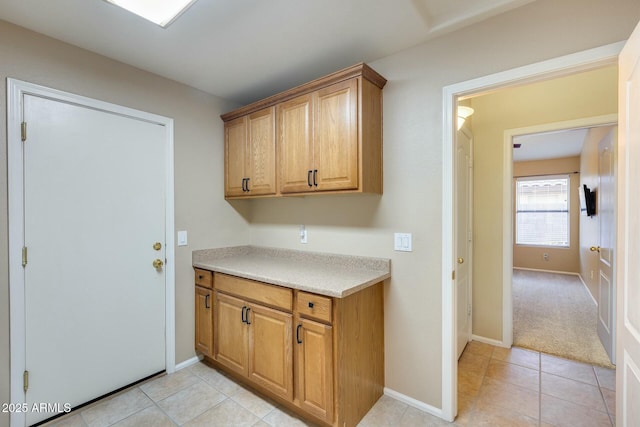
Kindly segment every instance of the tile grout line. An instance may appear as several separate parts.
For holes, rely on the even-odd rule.
[[[172,422],[177,426],[181,425],[169,415],[157,402],[149,397],[157,408]],[[166,396],[169,397],[171,396]]]
[[[538,426],[540,427],[542,424],[542,356],[540,352],[538,352],[538,374],[539,378],[538,397],[539,408],[538,419]]]
[[[592,369],[598,385],[598,389],[601,397],[603,400],[604,405],[612,427],[615,426],[612,415],[609,408],[607,404],[607,401],[605,397],[602,389],[603,389],[601,382],[596,370],[595,371],[595,366],[591,365]]]

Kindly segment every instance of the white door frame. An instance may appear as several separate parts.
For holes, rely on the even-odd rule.
[[[524,83],[530,83],[571,74],[617,63],[618,56],[625,42],[611,44],[494,74],[443,87],[443,165],[442,188],[442,415],[447,421],[452,421],[457,413],[457,380],[456,339],[455,284],[452,279],[455,263],[454,218],[454,172],[455,110],[459,98]],[[512,256],[511,240],[511,231],[508,214],[503,226],[503,241],[502,256],[506,266]],[[503,327],[502,344],[509,342],[512,332]],[[502,163],[507,164],[507,158],[511,155],[510,150],[506,150]],[[503,325],[507,324],[505,310],[503,309]],[[507,199],[503,203],[503,211],[507,212]],[[512,304],[503,297],[503,304]],[[509,179],[509,201],[511,188]],[[508,205],[508,212],[511,212],[511,205]],[[503,283],[509,278],[503,277]]]
[[[8,203],[9,235],[9,275],[10,345],[10,392],[11,402],[15,404],[25,403],[25,395],[22,382],[25,369],[25,310],[24,269],[22,265],[22,248],[24,244],[23,144],[21,140],[22,102],[24,95],[32,95],[146,121],[164,126],[165,130],[166,161],[165,230],[166,241],[165,246],[166,265],[165,270],[165,368],[168,374],[175,371],[175,262],[174,235],[174,176],[173,153],[173,119],[89,98],[14,79],[8,77],[7,84]],[[11,418],[11,426],[25,426],[25,413],[12,413]]]

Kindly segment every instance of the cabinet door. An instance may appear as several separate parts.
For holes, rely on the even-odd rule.
[[[276,169],[275,122],[275,106],[249,115],[248,120],[248,153],[247,157],[249,172],[248,177],[250,178],[247,185],[249,190],[249,195],[255,195],[276,194]]]
[[[316,322],[300,318],[296,329],[297,379],[297,398],[301,408],[329,423],[333,421],[334,400],[333,393],[333,354],[332,327]]]
[[[244,179],[249,177],[247,159],[247,117],[241,117],[232,121],[225,123],[224,127],[225,135],[225,159],[224,163],[225,171],[225,197],[247,195],[243,189]]]
[[[352,79],[332,85],[317,92],[314,104],[314,172],[318,190],[322,191],[356,189],[358,188],[358,120],[357,115],[358,107],[357,102],[358,80]]]
[[[215,329],[214,339],[215,345],[215,359],[221,364],[226,366],[234,371],[246,376],[248,372],[248,325],[243,320],[248,305],[242,300],[217,292],[215,292],[216,302],[214,311],[215,317],[214,327]]]
[[[281,193],[309,192],[313,190],[310,173],[313,169],[313,143],[312,134],[313,130],[312,115],[312,96],[309,94],[292,99],[278,105],[278,142],[280,175],[279,180]]]
[[[212,326],[212,304],[213,302],[211,296],[212,290],[198,286],[195,286],[195,349],[207,356],[213,356],[212,349],[213,333]]]
[[[292,328],[292,315],[287,313],[257,305],[249,305],[249,320],[250,324],[249,331],[249,345],[250,349],[249,372],[249,378],[258,384],[268,389],[276,394],[289,400],[293,400],[293,369]]]

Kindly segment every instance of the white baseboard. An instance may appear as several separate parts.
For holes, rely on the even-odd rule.
[[[501,341],[484,337],[475,335],[471,336],[472,341],[477,341],[483,343],[488,344],[499,347],[508,348],[510,347],[508,346]]]
[[[552,273],[570,275],[579,276],[579,273],[574,272],[558,271],[553,270],[537,269],[529,268],[517,267],[513,267],[514,270],[519,270],[530,271],[541,272]]]
[[[195,357],[186,360],[180,363],[175,366],[175,371],[178,371],[184,368],[188,367],[197,363],[201,360],[199,356],[193,356]]]
[[[587,292],[593,301],[597,308],[598,304],[598,303],[596,299],[595,299],[588,286],[581,275],[579,273],[578,276],[587,291]]]
[[[395,399],[415,408],[422,411],[443,419],[444,419],[443,413],[441,409],[432,406],[408,396],[386,387],[384,389],[384,394]]]

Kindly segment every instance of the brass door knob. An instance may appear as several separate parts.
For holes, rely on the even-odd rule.
[[[162,268],[164,264],[162,260],[158,259],[154,259],[152,264],[154,268],[158,269]]]
[[[460,257],[457,259],[457,263],[459,264],[463,264],[464,262],[464,258]]]
[[[600,252],[601,248],[598,246],[591,246],[590,249],[590,251],[595,252]]]
[[[157,251],[161,250],[162,246],[163,245],[159,242],[156,242],[155,244],[154,242],[153,249]]]

